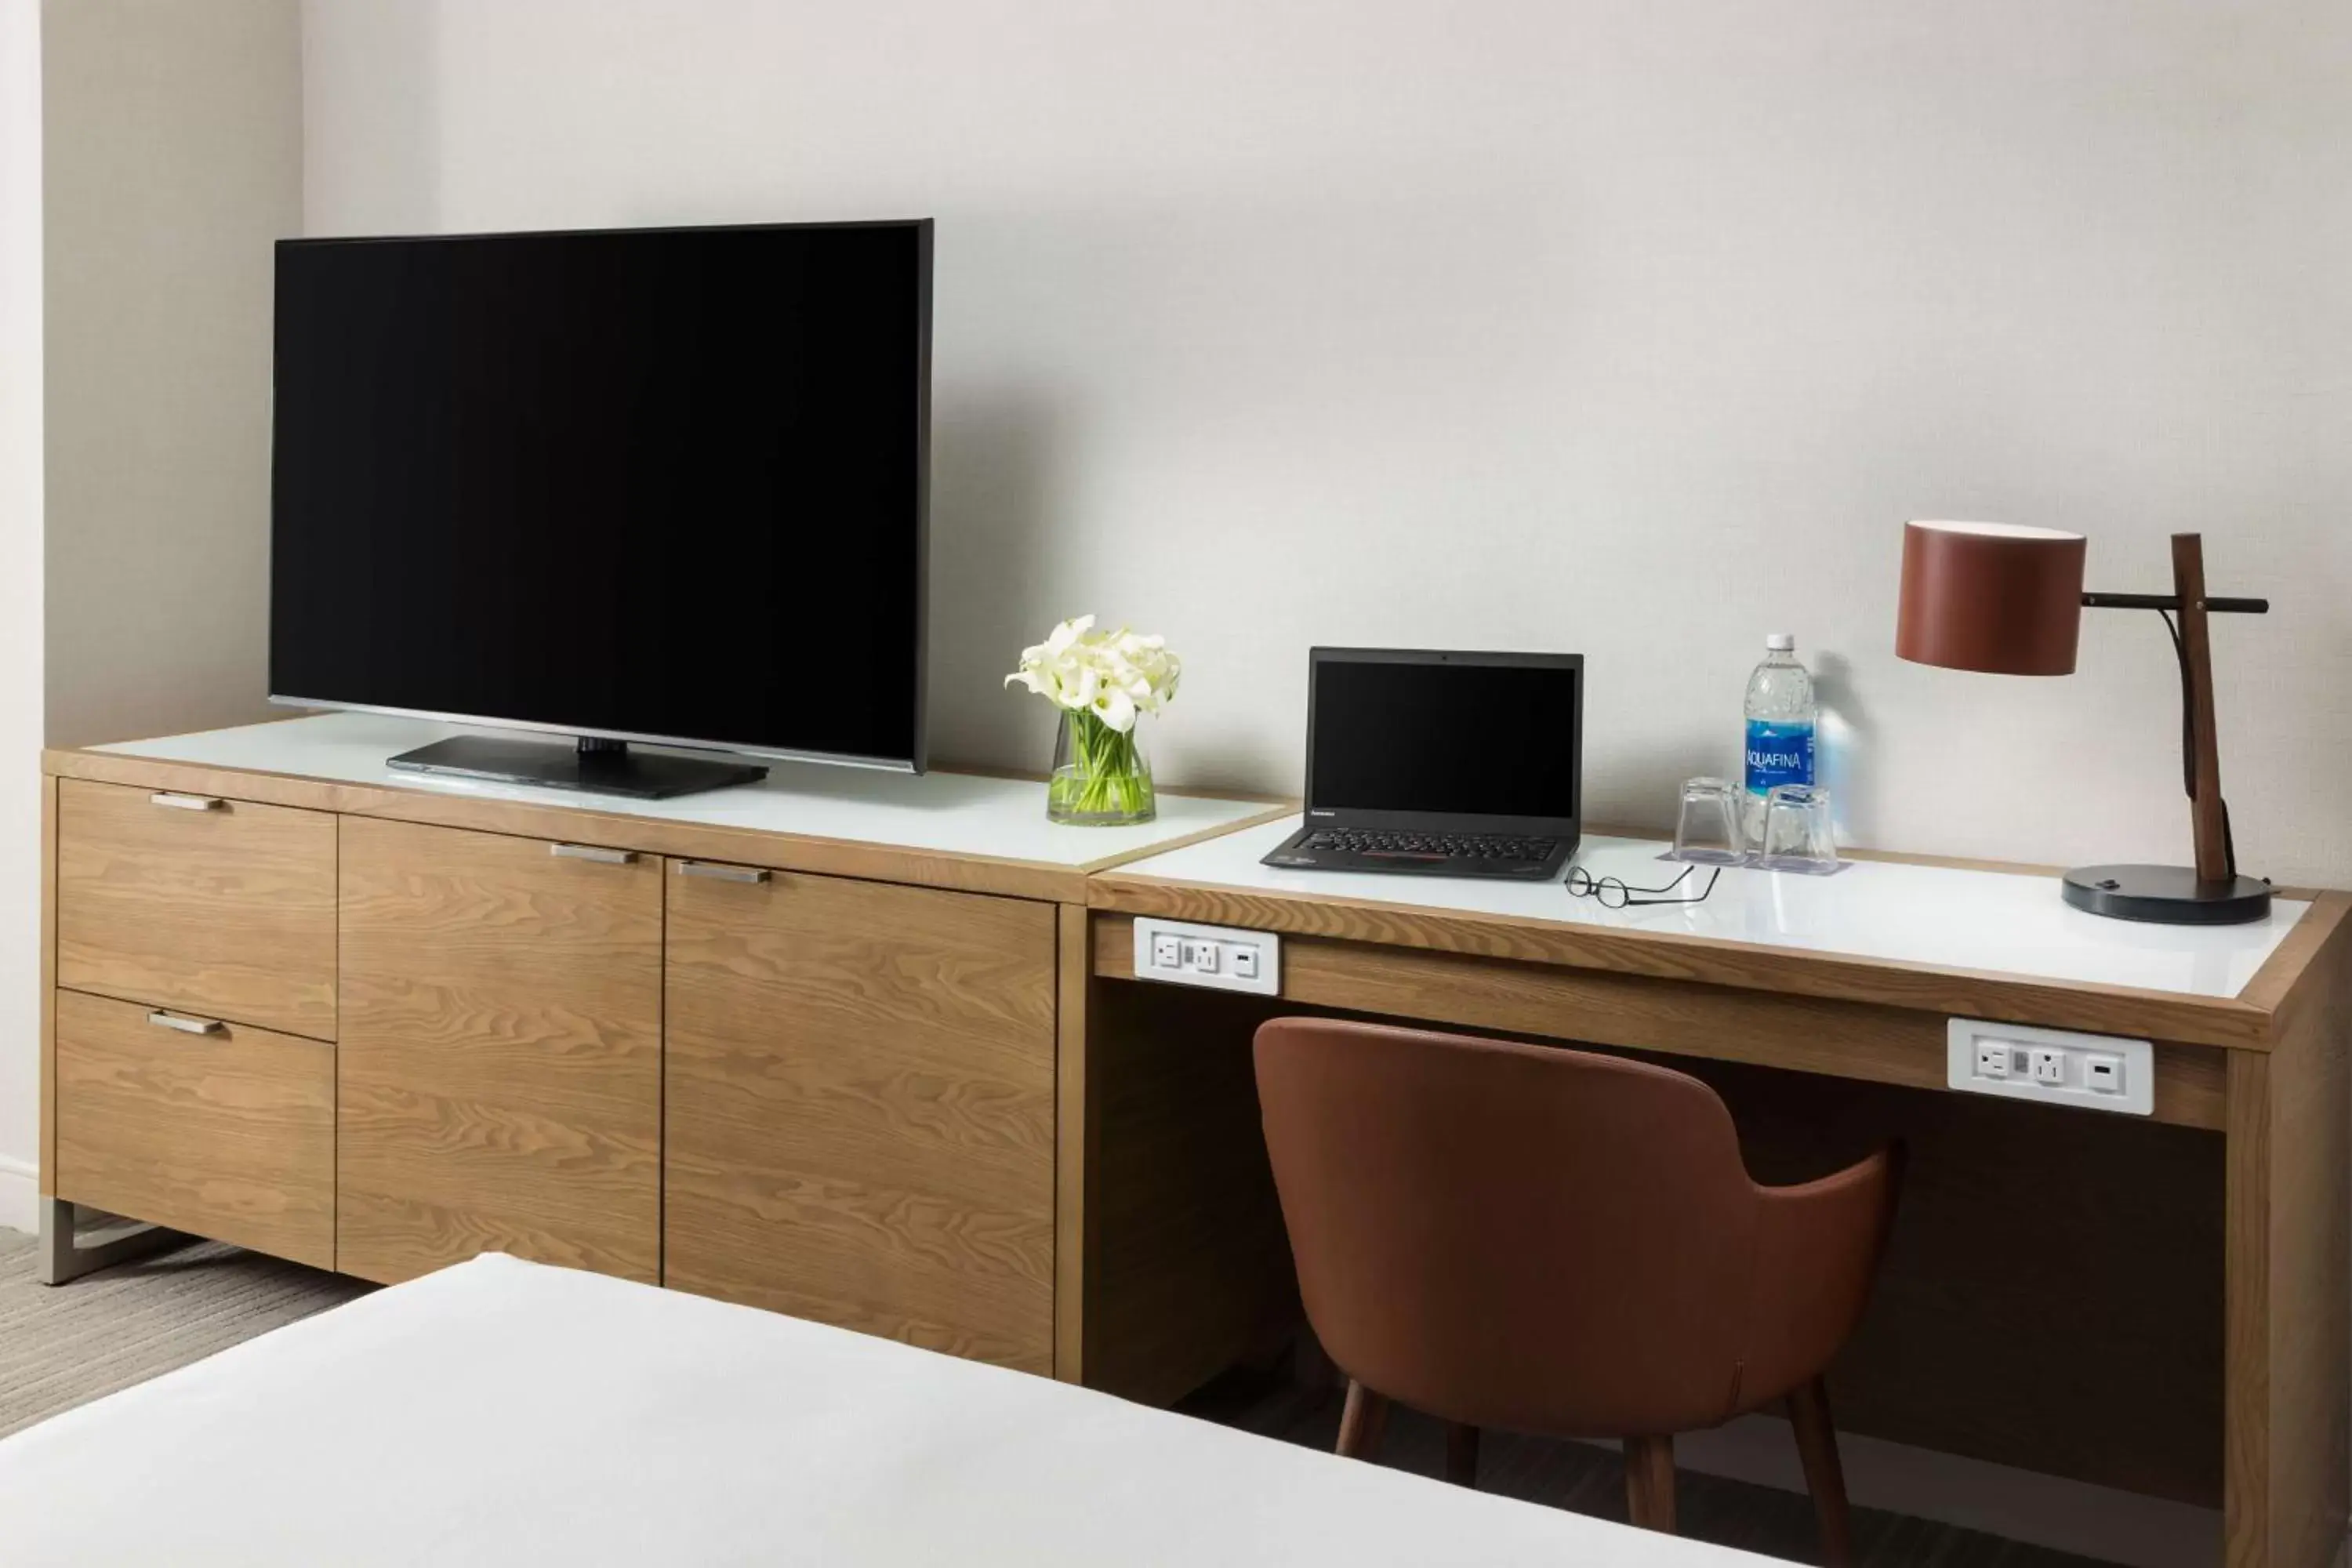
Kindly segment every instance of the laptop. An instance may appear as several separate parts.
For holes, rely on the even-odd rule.
[[[1542,880],[1559,877],[1579,844],[1582,656],[1315,647],[1310,654],[1307,805],[1304,826],[1262,863],[1290,868]]]

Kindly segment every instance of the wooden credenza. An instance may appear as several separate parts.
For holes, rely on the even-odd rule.
[[[1046,829],[1036,785],[950,774],[847,786],[831,771],[680,803],[550,803],[547,792],[431,787],[383,773],[381,759],[446,727],[340,714],[158,742],[163,757],[111,749],[47,754],[49,975],[43,1180],[46,1195],[389,1283],[491,1249],[752,1303],[1042,1373],[1056,1371],[1056,1234],[1066,1131],[1057,1113],[1069,966],[1081,991],[1086,877],[1099,867],[1265,815],[1257,804],[1177,800],[1158,825],[1129,830]]]

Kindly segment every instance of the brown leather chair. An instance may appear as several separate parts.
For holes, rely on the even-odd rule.
[[[1727,1106],[1696,1078],[1645,1063],[1583,1052],[1340,1021],[1284,1017],[1261,1026],[1254,1047],[1265,1131],[1307,1316],[1327,1352],[1349,1380],[1338,1451],[1369,1458],[1391,1399],[1449,1422],[1448,1479],[1474,1486],[1478,1430],[1489,1426],[1550,1436],[1625,1438],[1630,1518],[1639,1526],[1674,1531],[1673,1437],[1786,1399],[1832,1564],[1850,1559],[1846,1503],[1822,1375],[1862,1314],[1896,1200],[1902,1151],[1892,1146],[1840,1173],[1797,1187],[1759,1187],[1748,1176]]]

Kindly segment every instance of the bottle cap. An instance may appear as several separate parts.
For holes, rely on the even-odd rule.
[[[1794,634],[1783,633],[1774,633],[1767,635],[1765,645],[1769,651],[1792,651],[1795,646]]]

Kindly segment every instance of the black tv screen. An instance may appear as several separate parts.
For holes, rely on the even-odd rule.
[[[930,223],[916,222],[281,242],[277,258],[270,688],[278,701],[425,715],[568,733],[922,768]]]

